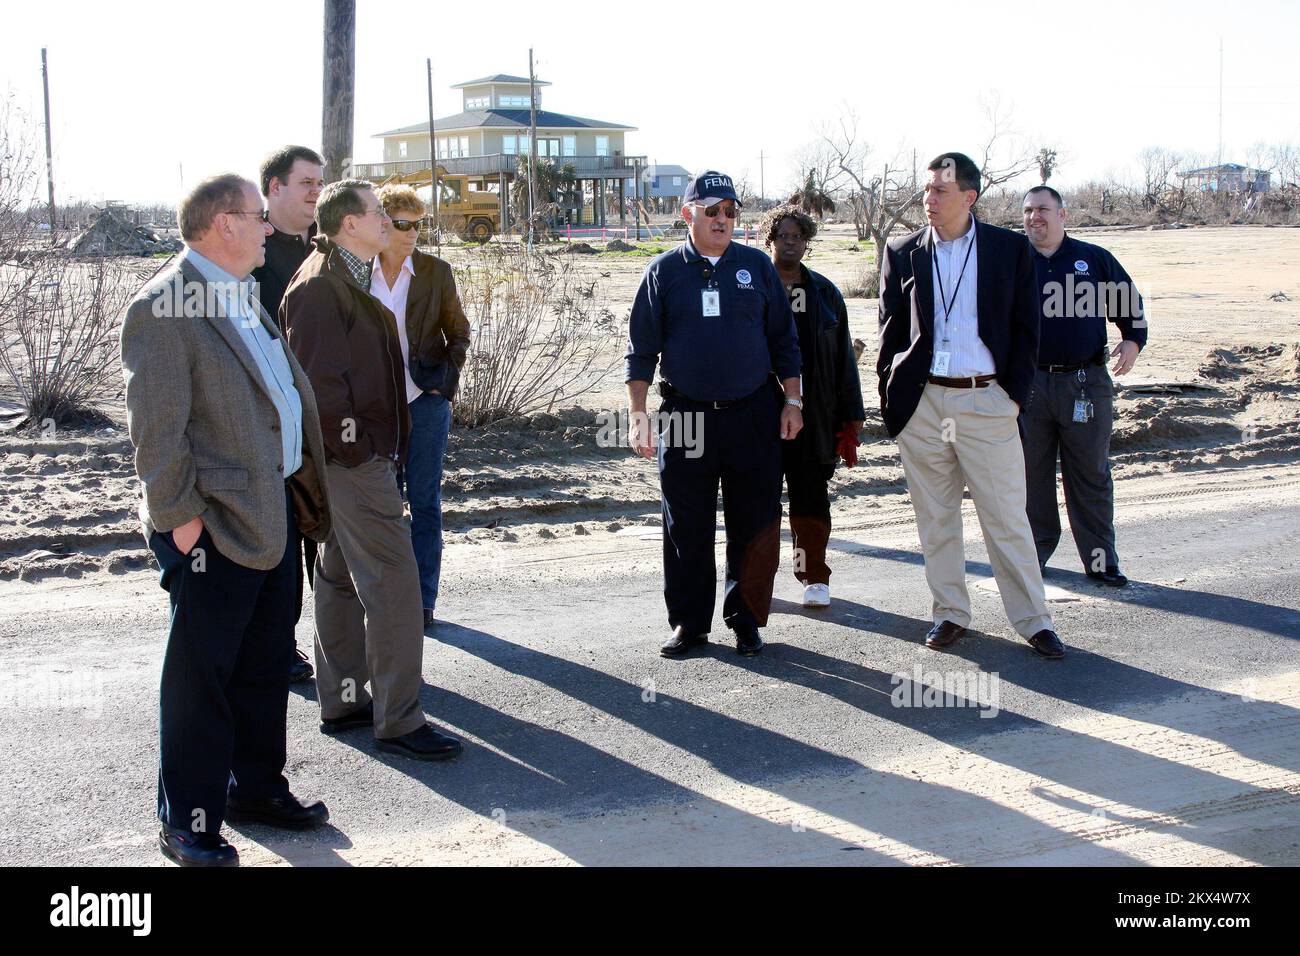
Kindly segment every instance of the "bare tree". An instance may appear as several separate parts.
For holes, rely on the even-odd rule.
[[[1147,147],[1138,156],[1142,178],[1141,191],[1141,200],[1142,208],[1148,211],[1153,211],[1160,207],[1170,184],[1171,176],[1183,159],[1179,154],[1161,147]]]
[[[994,91],[981,97],[980,102],[986,123],[979,156],[975,157],[981,169],[984,189],[1009,183],[1039,165],[1039,159],[1026,139],[1013,125],[1013,106],[1004,104],[1000,92]]]
[[[897,161],[883,163],[878,166],[870,162],[870,145],[860,139],[858,118],[851,109],[847,109],[836,125],[822,128],[818,155],[826,157],[823,168],[829,170],[825,183],[833,188],[844,188],[852,211],[857,235],[860,240],[870,239],[875,243],[877,277],[889,237],[900,224],[914,225],[906,220],[910,212],[918,206],[922,196],[913,168]]]

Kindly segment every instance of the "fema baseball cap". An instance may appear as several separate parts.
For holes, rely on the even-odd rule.
[[[709,170],[696,177],[688,186],[684,195],[683,204],[697,203],[708,207],[727,199],[733,200],[737,206],[741,205],[736,194],[731,177],[714,170]]]

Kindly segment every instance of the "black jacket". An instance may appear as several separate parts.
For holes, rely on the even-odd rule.
[[[879,353],[877,363],[882,416],[891,438],[901,433],[919,404],[933,360],[933,268],[931,228],[926,227],[889,244],[881,274]],[[1023,408],[1035,373],[1039,341],[1039,296],[1029,242],[1024,235],[976,221],[978,333],[981,340],[993,356],[997,379],[1009,396]]]
[[[829,279],[801,265],[802,282],[810,291],[812,300],[807,303],[811,349],[802,353],[803,420],[804,426],[800,436],[805,460],[832,465],[838,458],[835,435],[844,424],[851,421],[861,422],[865,418],[860,379],[848,324],[847,308],[841,293]]]
[[[436,389],[449,400],[454,396],[470,342],[470,328],[459,298],[452,270],[448,262],[417,250],[412,253],[413,276],[408,294],[405,321],[409,346],[409,369],[412,380],[423,391]]]
[[[280,305],[286,290],[296,271],[312,250],[312,241],[316,234],[316,226],[314,222],[309,229],[308,241],[304,242],[298,234],[287,234],[275,229],[266,239],[264,264],[253,270],[252,275],[258,284],[259,298],[268,315],[278,321]]]

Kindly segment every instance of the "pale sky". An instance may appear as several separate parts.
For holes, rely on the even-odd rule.
[[[625,152],[699,171],[712,166],[758,185],[762,151],[769,197],[789,191],[797,155],[824,124],[853,108],[878,163],[915,148],[922,160],[947,148],[977,153],[983,122],[979,100],[996,92],[1032,145],[1057,147],[1063,162],[1055,182],[1064,186],[1132,169],[1142,147],[1161,146],[1214,160],[1218,136],[1220,36],[1224,45],[1224,161],[1247,162],[1254,142],[1300,141],[1300,89],[1295,66],[1300,7],[1294,0],[1260,0],[1237,8],[1213,1],[1151,2],[848,4],[808,0],[792,3],[633,3],[592,8],[517,2],[467,3],[358,0],[355,160],[381,160],[379,132],[426,119],[425,57],[433,57],[435,113],[442,117],[460,111],[460,94],[449,85],[496,72],[526,75],[531,44],[548,109],[634,126]],[[320,147],[323,0],[190,2],[44,0],[5,5],[0,43],[0,87],[40,120],[40,48],[49,47],[57,199],[175,202],[185,185],[229,169],[255,178],[261,156],[285,142]]]

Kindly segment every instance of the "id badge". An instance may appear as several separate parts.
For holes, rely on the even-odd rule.
[[[720,316],[720,294],[718,290],[714,289],[702,290],[702,315],[705,317],[716,317]]]
[[[951,354],[948,350],[936,350],[933,355],[933,360],[931,370],[931,374],[940,377],[948,377]]]
[[[1091,420],[1093,416],[1093,406],[1090,400],[1084,399],[1076,399],[1074,404],[1072,421],[1076,423],[1085,423]]]

